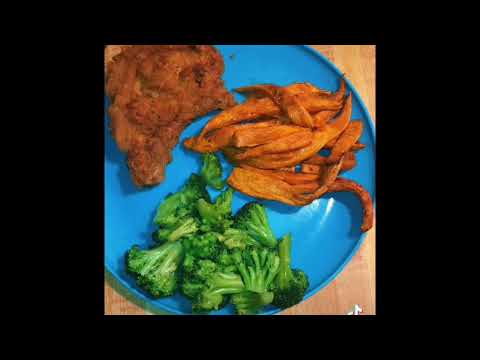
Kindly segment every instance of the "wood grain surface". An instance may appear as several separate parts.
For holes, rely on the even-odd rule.
[[[330,284],[308,300],[292,308],[283,311],[280,315],[344,315],[353,310],[355,304],[359,305],[363,310],[360,315],[372,315],[376,314],[375,305],[375,224],[368,234],[360,249],[343,271]],[[375,113],[375,45],[311,45],[325,55],[345,74],[355,87],[365,104],[374,122],[376,118]],[[151,314],[149,310],[144,310],[145,305],[133,303],[134,299],[128,299],[117,292],[117,288],[111,279],[105,280],[105,315],[140,315]]]

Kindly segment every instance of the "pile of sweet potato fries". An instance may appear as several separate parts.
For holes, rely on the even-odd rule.
[[[352,109],[352,94],[346,95],[346,82],[341,78],[339,89],[332,93],[307,83],[297,83],[284,87],[266,84],[238,88],[236,91],[248,95],[247,101],[224,111],[209,121],[198,136],[187,139],[183,144],[190,150],[202,153],[222,151],[226,157],[235,167],[227,181],[229,185],[241,192],[253,197],[276,201],[295,206],[305,206],[328,192],[348,191],[357,194],[363,206],[363,223],[361,229],[364,233],[373,226],[373,205],[370,195],[362,186],[348,179],[337,177],[339,173],[356,167],[356,152],[366,147],[358,142],[363,130],[363,123],[359,120],[351,121]],[[330,152],[329,156],[320,156],[318,151],[329,148]],[[300,171],[296,171],[297,164],[301,166]]]

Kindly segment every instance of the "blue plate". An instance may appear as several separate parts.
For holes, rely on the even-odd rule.
[[[122,291],[151,311],[160,313],[191,314],[190,301],[178,294],[174,296],[157,300],[150,299],[125,272],[124,257],[126,251],[133,245],[147,246],[151,244],[152,222],[156,209],[168,193],[178,191],[192,172],[199,172],[201,163],[199,154],[187,151],[181,145],[185,139],[198,134],[213,114],[201,118],[193,123],[181,134],[180,141],[173,151],[173,162],[166,168],[166,179],[162,184],[151,189],[138,191],[133,184],[125,162],[125,155],[120,153],[106,126],[110,122],[107,114],[108,100],[105,96],[105,264],[108,276],[114,279]],[[331,282],[341,271],[357,251],[366,236],[360,232],[362,217],[361,204],[352,193],[337,193],[322,197],[308,206],[300,208],[264,201],[274,233],[279,238],[289,231],[293,236],[292,261],[294,267],[302,268],[309,275],[310,287],[304,299],[309,298]],[[217,47],[223,55],[225,63],[224,81],[227,89],[231,90],[237,87],[261,83],[271,83],[285,85],[295,82],[309,82],[322,88],[333,91],[337,90],[341,72],[321,54],[306,46],[268,46],[222,45]],[[352,119],[361,119],[364,123],[364,131],[360,141],[368,146],[357,153],[358,166],[341,176],[357,181],[375,198],[375,129],[369,114],[355,89],[347,80],[348,88],[354,93]],[[252,198],[236,192],[233,203],[233,212],[237,210]],[[212,314],[233,314],[233,306],[229,306]],[[269,306],[261,314],[275,314],[281,310]],[[230,174],[231,166],[222,158],[225,174]],[[238,101],[244,100],[241,95],[235,94]],[[210,190],[212,197],[217,196],[218,192]]]

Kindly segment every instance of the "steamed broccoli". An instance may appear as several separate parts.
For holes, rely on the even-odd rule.
[[[175,241],[179,239],[188,235],[192,235],[197,232],[199,227],[198,224],[198,220],[192,217],[186,217],[184,218],[180,218],[177,222],[176,227],[172,227],[160,229],[156,232],[155,240],[159,242],[168,241]]]
[[[172,295],[177,288],[177,270],[183,258],[183,246],[178,242],[168,242],[160,246],[147,250],[142,250],[135,244],[127,254],[126,259],[127,270],[136,276],[137,284],[155,297],[159,297]]]
[[[258,250],[255,248],[249,248],[241,253],[237,252],[233,254],[233,258],[237,266],[239,272],[245,285],[245,289],[257,293],[263,293],[268,291],[279,270],[280,261],[278,255],[274,252],[265,248]]]
[[[181,285],[181,290],[184,295],[193,300],[198,294],[204,290],[206,280],[217,271],[217,265],[213,261],[207,260],[198,260],[190,254],[187,254],[184,259],[183,266],[183,271]]]
[[[291,247],[292,239],[291,234],[287,234],[279,243],[279,254],[280,262],[279,271],[273,287],[274,294],[273,305],[274,305],[283,309],[290,307],[298,303],[302,300],[309,285],[309,280],[307,275],[303,271],[296,269],[291,269],[290,265],[291,259]]]
[[[222,232],[231,226],[233,222],[232,219],[231,210],[234,191],[230,187],[218,196],[214,204],[204,199],[198,199],[196,206],[197,210],[202,220],[200,230],[204,232],[216,231],[217,232]]]
[[[260,204],[256,202],[251,202],[244,205],[236,214],[234,227],[246,231],[248,235],[260,243],[261,245],[272,248],[277,245],[277,241],[268,222],[268,218],[264,207]]]
[[[260,309],[269,304],[273,302],[274,294],[270,292],[257,293],[249,291],[244,291],[237,294],[232,295],[232,302],[235,306],[236,311],[238,315],[249,315],[256,314]]]
[[[201,176],[206,183],[210,186],[217,190],[223,189],[225,183],[222,179],[223,175],[222,167],[220,161],[216,155],[212,153],[207,153],[203,155],[203,165],[201,171]]]
[[[196,208],[196,202],[200,199],[205,199],[206,201],[210,201],[210,197],[206,189],[205,184],[200,176],[196,174],[192,174],[182,189],[178,192],[167,196],[158,209],[154,219],[154,223],[167,228],[175,226],[180,218],[192,214]]]
[[[185,248],[186,252],[196,258],[202,258],[215,259],[218,254],[220,250],[220,245],[216,233],[206,233],[204,234],[197,234],[193,236],[189,236],[182,240]]]
[[[230,229],[226,229],[224,233],[218,236],[219,240],[226,248],[231,249],[237,248],[240,249],[244,249],[248,246],[256,246],[258,243],[248,235],[245,231],[232,228],[228,228]]]
[[[237,274],[218,272],[209,277],[205,282],[205,285],[202,291],[198,293],[192,303],[192,308],[194,312],[207,312],[213,310],[217,310],[226,304],[226,298],[223,296],[242,292],[244,289],[244,285],[240,276]]]

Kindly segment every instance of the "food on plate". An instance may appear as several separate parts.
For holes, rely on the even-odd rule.
[[[233,135],[231,144],[237,148],[248,147],[254,147],[260,145],[267,144],[278,139],[295,133],[304,131],[305,128],[293,125],[284,125],[280,124],[276,125],[273,124],[267,127],[259,127],[245,126],[242,128],[237,128]]]
[[[315,156],[311,158],[306,160],[301,166],[301,172],[307,174],[320,174],[322,171],[322,166],[327,164],[327,157],[319,155],[315,155]],[[352,151],[348,151],[345,155],[340,171],[342,172],[350,170],[354,168],[357,165],[355,153]]]
[[[360,137],[363,130],[363,123],[360,121],[352,121],[345,130],[339,137],[332,149],[330,154],[327,159],[327,163],[333,163],[338,162],[341,156],[342,156],[351,149],[351,148],[357,141]]]
[[[302,130],[286,136],[279,138],[268,143],[251,148],[247,149],[241,153],[234,156],[236,160],[243,160],[268,154],[283,153],[305,147],[311,144],[313,139],[313,133],[307,129],[302,129]]]
[[[217,190],[222,190],[225,184],[223,180],[223,172],[222,167],[220,161],[216,155],[212,153],[207,153],[203,155],[203,165],[201,170],[200,175],[205,182],[210,186]]]
[[[351,121],[352,111],[352,93],[347,95],[345,79],[341,79],[339,89],[335,92],[325,91],[309,83],[296,83],[283,87],[271,84],[249,85],[235,90],[248,96],[246,101],[222,112],[210,120],[201,131],[199,135],[186,140],[184,145],[191,150],[199,152],[214,151],[222,151],[229,162],[235,166],[227,180],[230,186],[243,193],[256,198],[281,202],[293,206],[305,206],[325,194],[340,172],[344,172],[353,169],[357,163],[355,152],[364,149],[365,145],[358,142],[363,130],[363,123],[359,120]],[[319,155],[320,150],[331,150],[329,155]],[[300,164],[300,171],[295,170]]]
[[[304,174],[299,172],[295,172],[295,169],[286,171],[287,170],[270,170],[260,169],[254,168],[244,164],[240,164],[240,167],[254,171],[256,171],[260,173],[268,176],[275,177],[288,183],[292,185],[301,184],[306,183],[313,182],[319,179],[319,175],[315,174]]]
[[[194,137],[184,140],[184,146],[188,149],[201,153],[218,151],[223,148],[230,145],[233,137],[237,131],[248,130],[252,130],[258,128],[263,128],[267,129],[281,123],[279,120],[264,120],[266,121],[255,122],[244,124],[238,124],[224,127],[211,132],[210,134],[204,137]]]
[[[272,230],[268,222],[267,214],[265,208],[261,205],[255,202],[251,202],[246,204],[239,210],[235,216],[235,227],[246,232],[253,239],[263,246],[271,248],[276,246],[277,242]]]
[[[234,216],[232,212],[233,188],[227,188],[213,202],[206,188],[207,183],[202,176],[193,173],[181,190],[166,197],[158,208],[154,221],[157,228],[154,234],[155,246],[149,249],[143,250],[135,244],[126,255],[126,266],[129,274],[133,275],[138,286],[155,298],[173,295],[178,291],[191,301],[193,313],[204,313],[221,309],[229,303],[233,304],[238,315],[256,314],[266,306],[273,303],[278,293],[279,298],[278,303],[281,308],[292,306],[301,301],[308,286],[308,277],[301,270],[302,277],[294,276],[302,282],[291,282],[289,273],[290,255],[290,245],[286,251],[282,243],[278,242],[269,223],[266,208],[257,202],[246,203]],[[210,159],[204,155],[204,168]]]
[[[342,178],[337,178],[333,183],[329,185],[328,192],[351,192],[357,195],[360,200],[363,207],[363,221],[361,227],[361,231],[365,232],[371,229],[373,225],[373,205],[372,200],[369,193],[360,185],[354,181]]]
[[[272,304],[283,309],[290,307],[299,302],[303,299],[309,286],[309,280],[307,275],[300,269],[291,269],[291,256],[292,238],[291,234],[286,234],[279,243],[278,248],[280,265],[279,266],[279,271],[274,283],[274,295]]]
[[[334,118],[338,111],[334,110],[325,110],[317,113],[313,116],[313,120],[314,126],[315,128],[320,129],[324,128],[329,121]]]
[[[173,295],[177,287],[177,270],[183,258],[184,251],[181,243],[171,242],[166,242],[161,245],[152,249],[144,250],[135,245],[127,252],[127,271],[135,276],[137,284],[149,293],[154,297],[161,297]]]
[[[110,61],[106,65],[106,92],[112,102],[109,111],[111,119],[110,127],[119,149],[127,154],[127,163],[134,183],[139,187],[156,185],[162,182],[165,176],[165,167],[172,160],[171,151],[178,141],[179,135],[194,119],[217,109],[226,109],[234,105],[234,97],[225,89],[222,78],[225,66],[220,54],[212,45],[137,45],[119,48],[114,56],[107,54],[115,52],[107,46],[106,53]]]
[[[219,128],[241,122],[250,120],[264,116],[275,116],[281,114],[281,110],[272,99],[267,97],[263,98],[252,98],[241,104],[232,107],[216,116],[207,123],[200,133],[199,137],[203,137],[209,132]],[[338,92],[331,95],[324,95],[316,93],[302,93],[295,95],[301,106],[310,112],[318,112],[324,110],[340,110],[343,105],[343,93],[341,87]]]
[[[345,102],[345,105],[340,114],[335,118],[333,122],[329,124],[322,130],[314,130],[311,144],[303,148],[286,153],[276,154],[268,154],[245,160],[245,163],[251,166],[264,169],[276,169],[295,165],[311,157],[321,150],[326,143],[339,134],[344,131],[350,121],[352,102],[351,93]]]
[[[235,90],[239,92],[247,90],[263,94],[269,97],[280,109],[284,113],[289,117],[294,124],[301,126],[312,128],[314,126],[312,117],[309,113],[296,98],[295,94],[292,94],[287,88],[283,88],[279,86],[265,84],[267,85],[259,85],[237,89]]]
[[[298,206],[302,206],[310,203],[301,198],[294,186],[280,179],[263,174],[259,172],[239,167],[235,167],[227,180],[227,182],[230,186],[243,193],[253,197],[261,199],[278,201],[289,205]]]

